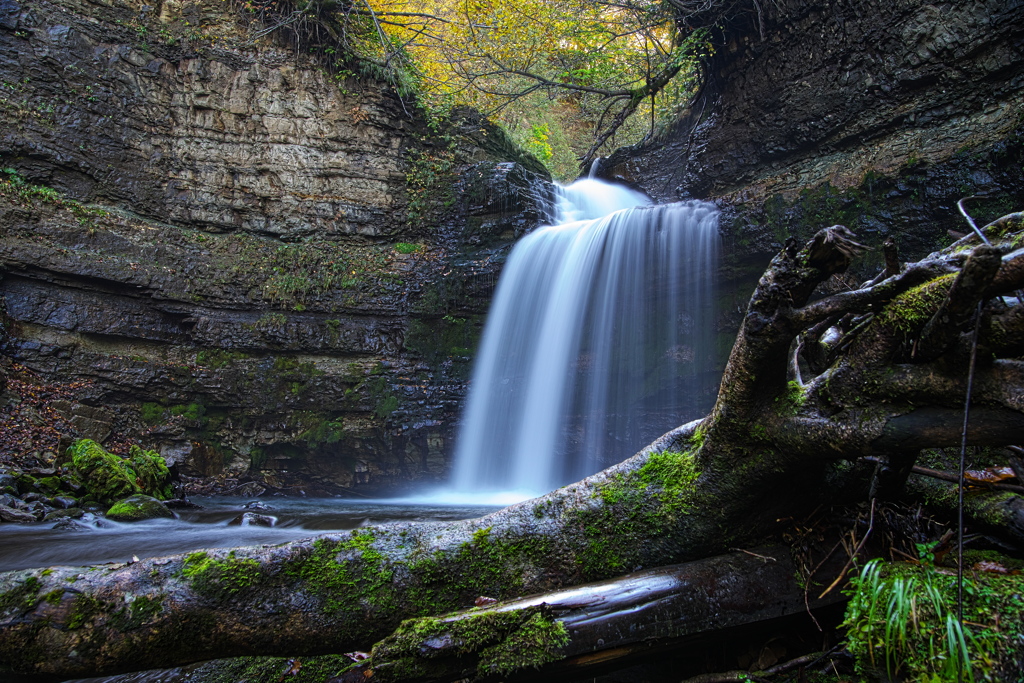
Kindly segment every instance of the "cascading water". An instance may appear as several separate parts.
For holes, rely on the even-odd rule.
[[[455,456],[453,486],[460,494],[505,494],[506,500],[538,495],[624,459],[668,429],[707,412],[718,380],[714,346],[714,287],[718,246],[718,211],[712,204],[694,201],[653,207],[645,196],[618,185],[586,178],[558,191],[558,225],[538,229],[516,244],[501,275],[473,372],[469,396]]]

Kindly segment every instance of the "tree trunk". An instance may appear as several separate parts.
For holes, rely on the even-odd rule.
[[[775,257],[753,294],[725,373],[717,403],[709,416],[671,431],[630,459],[582,481],[479,519],[447,523],[391,524],[270,547],[209,551],[112,566],[21,571],[0,575],[0,673],[8,681],[18,674],[41,681],[178,665],[203,659],[252,654],[317,654],[370,648],[408,617],[445,614],[471,605],[478,595],[506,599],[551,591],[654,567],[707,557],[757,538],[783,519],[866,489],[871,469],[848,462],[866,454],[889,459],[899,477],[920,447],[958,443],[973,317],[965,314],[984,301],[969,443],[994,444],[1019,442],[1024,411],[1024,362],[1013,356],[1023,304],[1002,295],[1024,286],[1024,251],[1013,247],[1022,237],[1024,214],[1012,214],[984,228],[995,247],[985,247],[972,235],[878,283],[811,302],[812,293],[823,280],[843,270],[862,248],[842,226],[823,229],[802,250],[791,244]],[[789,381],[794,357],[808,383]],[[819,354],[790,353],[799,336],[800,348],[824,350]]]

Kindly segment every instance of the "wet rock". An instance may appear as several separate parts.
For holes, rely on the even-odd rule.
[[[268,511],[276,509],[268,504],[261,501],[250,501],[243,505],[243,509],[248,510],[253,510]]]
[[[258,496],[262,495],[266,492],[266,488],[255,482],[247,482],[225,492],[226,495],[233,495],[250,497],[251,496]]]
[[[160,501],[153,497],[141,494],[137,494],[114,503],[106,513],[107,518],[117,521],[126,522],[157,518],[172,518],[176,515]]]
[[[0,28],[4,28],[12,31],[18,28],[19,22],[19,17],[21,10],[21,6],[13,0],[0,0]]]
[[[16,503],[20,502],[20,500],[14,496],[8,493],[0,494],[0,505],[8,507],[16,507]]]
[[[51,501],[52,506],[56,508],[65,509],[74,508],[78,506],[78,501],[77,499],[65,496],[55,496]]]
[[[90,531],[92,527],[81,523],[70,517],[65,517],[60,519],[52,528],[53,530],[68,531],[72,531],[76,532],[81,531]]]
[[[66,518],[71,518],[75,519],[82,518],[85,513],[84,509],[72,507],[73,508],[54,510],[48,513],[43,517],[42,521],[46,522],[59,520]]]
[[[246,512],[232,519],[228,524],[230,526],[251,526],[272,527],[276,524],[277,518],[271,516],[258,514],[249,512]]]
[[[22,496],[22,500],[27,503],[32,503],[34,502],[47,500],[46,496],[40,493],[36,492],[31,492]]]
[[[46,514],[54,510],[53,508],[40,501],[35,501],[27,504],[25,510],[33,515],[37,521],[42,521]]]
[[[177,498],[163,501],[164,505],[171,509],[204,509],[203,506],[183,498]]]
[[[35,515],[23,510],[18,510],[4,505],[0,505],[0,521],[14,523],[34,523],[38,521]]]
[[[0,473],[0,491],[1,491],[8,487],[12,488],[17,489],[17,479],[12,475],[8,473]]]

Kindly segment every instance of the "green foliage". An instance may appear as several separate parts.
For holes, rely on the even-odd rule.
[[[394,245],[394,249],[399,253],[404,254],[418,253],[424,250],[423,245],[404,242],[399,242]]]
[[[993,574],[965,575],[964,627],[955,616],[956,577],[939,571],[927,563],[920,566],[887,565],[875,560],[866,565],[847,590],[850,599],[844,623],[847,633],[849,651],[856,656],[859,671],[870,674],[885,672],[890,679],[928,683],[958,680],[961,674],[964,681],[998,680],[1000,671],[1013,664],[1014,652],[1024,631],[1024,600],[1017,577]]]
[[[150,402],[144,402],[140,408],[140,418],[146,423],[152,425],[158,424],[162,422],[166,408],[158,403]]]
[[[305,441],[308,446],[315,447],[325,444],[334,444],[345,438],[346,434],[343,418],[331,419],[321,413],[305,413],[300,416],[300,420],[305,429],[299,434],[299,439]]]
[[[109,216],[109,212],[96,208],[88,207],[77,201],[63,197],[56,189],[29,183],[19,175],[15,169],[5,168],[0,171],[0,195],[8,200],[25,207],[31,207],[40,203],[48,204],[55,207],[69,211],[78,221],[81,226],[94,230],[96,217]]]
[[[186,420],[194,422],[201,420],[205,414],[206,410],[202,404],[195,403],[184,405],[175,405],[170,408],[170,412],[172,416],[178,416],[182,417]]]
[[[218,369],[226,367],[238,360],[246,358],[247,354],[240,352],[231,351],[220,349],[211,349],[198,352],[196,356],[196,365]]]

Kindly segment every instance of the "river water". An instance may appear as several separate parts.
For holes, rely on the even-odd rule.
[[[126,561],[187,552],[198,549],[281,543],[322,534],[394,521],[425,521],[475,518],[499,509],[499,505],[481,505],[432,503],[413,500],[361,500],[328,498],[271,497],[259,501],[274,509],[249,511],[277,518],[274,527],[229,525],[230,521],[247,511],[244,506],[254,499],[225,497],[197,498],[191,500],[203,509],[177,510],[178,519],[163,519],[129,523],[120,523],[98,518],[81,520],[89,529],[75,531],[55,530],[53,522],[32,524],[0,524],[0,571],[59,565],[84,565]]]

